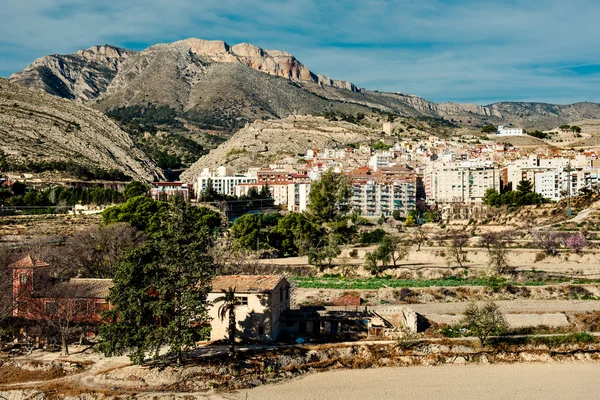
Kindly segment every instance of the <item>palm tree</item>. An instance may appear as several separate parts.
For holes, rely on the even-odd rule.
[[[239,300],[236,296],[236,287],[230,288],[228,290],[222,289],[223,296],[219,297],[214,300],[214,303],[222,302],[218,310],[219,317],[223,321],[228,314],[229,320],[228,334],[229,338],[229,350],[230,356],[233,356],[235,351],[234,344],[235,346],[236,322],[235,309],[238,304],[239,306]]]

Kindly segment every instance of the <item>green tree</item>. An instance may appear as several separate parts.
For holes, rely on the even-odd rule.
[[[501,204],[501,198],[499,193],[496,189],[490,188],[488,188],[485,192],[483,197],[482,200],[483,204],[493,206],[500,206]]]
[[[212,179],[208,179],[207,184],[205,189],[202,193],[201,196],[201,200],[205,202],[209,202],[217,200],[221,198],[221,197],[217,192],[214,186]]]
[[[303,213],[290,213],[278,220],[277,225],[272,228],[268,236],[268,242],[274,248],[279,250],[279,255],[285,257],[289,257],[308,254],[309,249],[317,245],[321,236],[321,232],[317,226]]]
[[[531,181],[527,180],[521,180],[518,184],[516,190],[522,194],[526,194],[533,191],[533,185]]]
[[[236,318],[236,308],[240,303],[236,295],[236,288],[230,288],[228,290],[222,289],[223,295],[217,298],[213,302],[213,304],[220,303],[222,302],[218,309],[218,314],[222,322],[227,316],[229,320],[228,327],[229,354],[232,358],[235,353],[235,347],[236,325],[237,325]]]
[[[110,207],[103,211],[102,216],[102,220],[105,225],[119,222],[126,222],[140,230],[147,231],[153,231],[157,229],[166,210],[167,206],[167,202],[157,201],[145,196],[139,196],[128,199],[125,203],[118,206]]]
[[[271,199],[272,197],[271,191],[270,190],[268,184],[264,184],[266,185],[263,185],[260,192],[258,193],[258,197],[261,199]]]
[[[333,260],[341,254],[342,250],[340,243],[341,241],[339,236],[332,232],[331,231],[328,235],[322,238],[318,245],[308,250],[308,262],[318,267],[321,272],[326,268],[331,268],[333,264]]]
[[[313,182],[309,194],[308,216],[318,225],[334,224],[346,221],[351,208],[350,201],[352,190],[349,181],[344,175],[329,170],[322,175],[321,178]]]
[[[469,330],[480,339],[482,346],[485,346],[490,335],[499,335],[503,333],[508,329],[508,325],[504,316],[497,305],[494,302],[490,301],[481,306],[481,307],[474,303],[470,303],[467,307],[464,313],[463,323],[466,324]]]
[[[208,251],[214,240],[216,227],[210,222],[215,220],[206,216],[213,211],[192,206],[176,196],[169,204],[154,230],[148,233],[148,240],[141,246],[126,253],[116,266],[115,275],[108,299],[114,307],[103,315],[105,323],[100,330],[100,349],[107,356],[120,355],[130,351],[130,359],[135,363],[142,363],[147,352],[156,357],[162,346],[169,346],[171,352],[181,363],[183,352],[192,347],[196,341],[206,338],[209,332],[208,312],[206,299],[215,270],[213,260]]]
[[[497,132],[497,127],[493,125],[485,125],[481,130],[482,133],[493,133]]]
[[[571,128],[571,126],[567,124],[562,124],[564,125],[560,125],[559,128],[562,131],[569,131]]]
[[[377,249],[373,252],[366,254],[365,261],[365,269],[374,275],[379,275],[386,270],[390,268],[390,263],[395,268],[402,259],[406,258],[409,252],[410,244],[401,240],[402,238],[386,236],[382,240]]]
[[[149,188],[149,187],[141,182],[137,181],[133,181],[126,185],[124,191],[125,198],[128,199],[139,196],[148,194]]]
[[[441,218],[439,213],[433,210],[427,210],[424,215],[424,219],[425,223],[431,223],[438,222]]]
[[[231,229],[231,233],[235,243],[242,248],[258,250],[261,244],[261,217],[257,214],[246,214],[236,219]],[[262,239],[262,246],[266,245],[266,241]]]

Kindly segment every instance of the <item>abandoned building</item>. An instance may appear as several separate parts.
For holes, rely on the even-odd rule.
[[[218,276],[212,280],[212,290],[209,294],[207,299],[212,305],[208,312],[211,318],[211,342],[228,338],[228,318],[222,320],[219,315],[219,307],[224,303],[220,302],[212,303],[219,297],[223,296],[223,290],[234,288],[239,301],[235,311],[236,315],[238,338],[245,341],[273,341],[278,338],[281,330],[281,316],[290,309],[290,282],[284,276],[238,275],[231,275],[227,276]]]
[[[108,309],[109,305],[106,299],[113,281],[109,279],[60,279],[54,276],[49,264],[28,256],[10,265],[13,272],[13,300],[16,306],[13,312],[13,316],[21,319],[33,321],[57,319],[68,319],[74,322],[90,324],[100,322],[102,312]]]

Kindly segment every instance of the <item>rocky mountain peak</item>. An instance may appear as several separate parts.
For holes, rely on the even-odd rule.
[[[105,44],[106,45],[96,45],[84,50],[79,50],[75,53],[88,61],[99,62],[101,63],[112,60],[117,60],[122,61],[127,58],[131,55],[136,53],[136,52],[128,50],[114,46]]]
[[[42,90],[54,95],[79,102],[92,101],[103,93],[117,73],[122,63],[136,52],[108,45],[98,45],[85,50],[80,50],[73,54],[63,55],[55,54],[39,58],[23,70],[12,75],[10,79],[15,82],[30,88]]]

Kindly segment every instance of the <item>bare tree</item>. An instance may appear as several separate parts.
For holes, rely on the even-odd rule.
[[[40,328],[45,335],[50,337],[55,336],[60,340],[61,346],[61,355],[69,355],[69,342],[75,337],[83,333],[85,327],[94,322],[95,310],[95,302],[88,298],[88,289],[65,283],[52,287],[52,293],[48,293],[45,298],[31,298],[28,302],[28,318],[38,321]]]
[[[546,254],[556,256],[565,239],[563,235],[554,230],[535,230],[535,229],[530,231],[535,245],[546,252]]]
[[[18,303],[20,296],[21,295],[17,293],[13,299],[13,270],[9,266],[12,262],[16,261],[16,251],[6,246],[2,246],[0,249],[0,324],[1,324],[12,315]]]
[[[117,223],[102,227],[94,227],[78,233],[67,239],[63,245],[58,249],[60,256],[56,261],[57,265],[63,264],[75,270],[78,276],[90,278],[113,278],[115,265],[124,252],[141,244],[145,239],[143,233],[126,223]]]
[[[466,260],[467,252],[463,249],[469,244],[469,236],[466,232],[457,230],[451,230],[447,232],[446,238],[449,242],[448,253],[446,259],[448,265],[452,265],[454,263],[458,264],[458,266],[462,268]]]
[[[513,231],[506,230],[499,232],[490,232],[482,235],[482,244],[484,244],[488,251],[488,265],[496,272],[501,274],[515,271],[511,268],[508,261],[508,256],[510,252],[510,245],[513,239],[514,233]]]
[[[223,238],[214,245],[209,251],[217,267],[217,273],[221,275],[260,273],[261,269],[261,265],[259,262],[259,256],[257,252],[235,246],[234,247],[232,242],[226,238]]]
[[[391,260],[395,269],[397,267],[399,262],[407,258],[409,254],[412,243],[409,239],[398,237],[391,237],[390,239],[392,252],[391,253]]]
[[[422,244],[426,242],[429,238],[429,230],[425,227],[421,225],[416,229],[412,232],[412,238],[413,242],[417,245],[417,251],[420,251]]]
[[[479,307],[476,303],[470,303],[467,307],[464,313],[463,323],[467,325],[468,329],[480,339],[482,346],[485,346],[490,335],[500,335],[508,329],[508,324],[504,316],[497,305],[494,302],[490,301]]]

